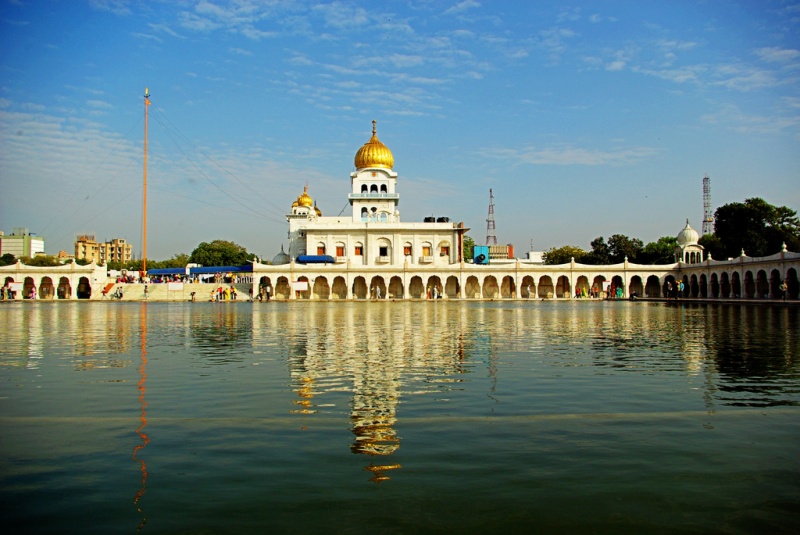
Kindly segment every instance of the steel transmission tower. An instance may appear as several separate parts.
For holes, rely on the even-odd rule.
[[[493,196],[492,189],[490,189],[490,202],[488,212],[487,222],[487,226],[486,245],[497,245],[497,240],[495,230],[494,207]]]
[[[706,174],[703,179],[703,204],[704,214],[702,228],[702,234],[705,235],[714,233],[714,227],[713,229],[714,220],[711,208],[710,177]]]

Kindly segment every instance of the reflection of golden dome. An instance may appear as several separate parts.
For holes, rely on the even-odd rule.
[[[296,201],[292,203],[292,208],[299,207],[299,206],[306,207],[312,207],[314,203],[312,198],[308,194],[307,192],[308,188],[307,184],[304,188],[304,192],[298,197]]]
[[[371,139],[360,148],[355,157],[354,162],[356,168],[361,169],[370,167],[392,169],[394,162],[393,154],[388,147],[378,140],[376,132],[376,121],[373,119],[373,131]]]

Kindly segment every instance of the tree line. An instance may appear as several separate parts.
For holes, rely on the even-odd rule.
[[[738,257],[742,252],[751,257],[767,256],[779,252],[785,244],[789,251],[800,252],[800,222],[795,211],[785,206],[776,207],[759,198],[751,198],[744,201],[726,204],[716,209],[714,219],[714,233],[700,237],[698,243],[704,247],[706,255],[718,260]],[[678,244],[676,237],[666,236],[645,245],[642,240],[615,233],[606,240],[602,237],[595,238],[590,244],[590,251],[570,245],[550,249],[543,254],[545,264],[566,264],[572,259],[579,263],[596,265],[622,263],[627,256],[629,262],[644,264],[667,264],[675,262],[674,252]]]

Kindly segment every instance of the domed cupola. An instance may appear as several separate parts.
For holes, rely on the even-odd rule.
[[[683,246],[697,244],[699,240],[699,235],[697,231],[692,228],[689,224],[689,220],[687,218],[686,225],[680,232],[677,237],[677,241],[679,246]]]
[[[307,184],[304,188],[304,192],[298,197],[296,201],[292,203],[292,208],[302,207],[309,208],[314,206],[314,202],[312,198],[307,194],[308,189]]]
[[[376,129],[376,121],[372,120],[373,126],[371,139],[360,148],[354,158],[354,164],[356,169],[371,168],[379,168],[392,169],[394,164],[394,159],[391,150],[378,140]]]
[[[273,258],[272,263],[274,265],[283,265],[291,263],[291,258],[284,251],[283,245],[282,244],[280,253],[279,253]]]

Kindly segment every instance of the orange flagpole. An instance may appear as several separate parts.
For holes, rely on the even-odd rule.
[[[144,171],[143,194],[143,259],[142,270],[146,276],[147,268],[147,166],[148,144],[148,108],[150,104],[149,99],[150,95],[147,87],[144,94],[145,104],[144,141]]]

